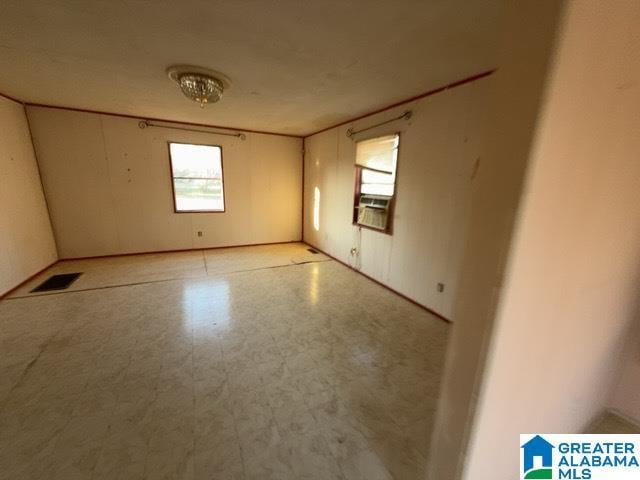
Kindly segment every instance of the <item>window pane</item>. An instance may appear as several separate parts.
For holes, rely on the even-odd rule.
[[[224,201],[222,180],[217,179],[213,180],[203,179],[174,179],[174,191],[177,211],[206,211],[215,210],[220,211],[224,210]]]
[[[365,168],[380,170],[391,173],[395,172],[399,139],[399,134],[374,138],[357,142],[356,147],[356,164]]]
[[[390,174],[384,173],[363,169],[362,172],[362,183],[373,183],[388,184],[393,185],[394,181],[394,175]]]
[[[221,148],[216,146],[209,146],[171,143],[170,148],[171,160],[173,177],[210,178],[222,178],[221,153]]]
[[[224,211],[224,201],[222,177],[222,160],[221,147],[201,145],[169,143],[176,211]]]
[[[368,194],[389,196],[393,196],[393,192],[394,190],[393,185],[381,184],[364,184],[364,182],[361,186],[361,194]]]
[[[360,192],[364,194],[370,194],[392,196],[394,192],[395,175],[373,171],[365,169],[362,169]]]

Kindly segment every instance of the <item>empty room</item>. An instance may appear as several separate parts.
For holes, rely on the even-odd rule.
[[[6,1],[0,5],[0,479],[14,480],[239,480],[509,480],[515,478],[614,478],[579,469],[567,472],[538,449],[555,448],[550,435],[613,435],[633,439],[640,429],[640,3],[635,0],[263,1]]]

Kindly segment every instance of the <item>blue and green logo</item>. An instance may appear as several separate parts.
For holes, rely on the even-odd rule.
[[[552,480],[553,476],[553,452],[554,446],[542,437],[540,435],[536,435],[521,446],[524,452],[522,467],[523,467],[522,478],[526,480],[533,479],[539,479]]]

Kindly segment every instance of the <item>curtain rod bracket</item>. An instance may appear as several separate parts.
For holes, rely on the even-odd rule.
[[[346,133],[347,137],[351,138],[355,135],[362,132],[375,128],[379,126],[387,124],[401,119],[408,120],[412,117],[413,113],[411,110],[406,110],[403,114],[399,116],[373,125],[356,131],[351,128],[347,129]]]

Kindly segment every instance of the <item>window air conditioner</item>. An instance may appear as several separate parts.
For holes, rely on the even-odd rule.
[[[391,197],[376,195],[370,195],[364,194],[360,196],[358,211],[357,224],[381,230],[387,230],[388,215]]]

